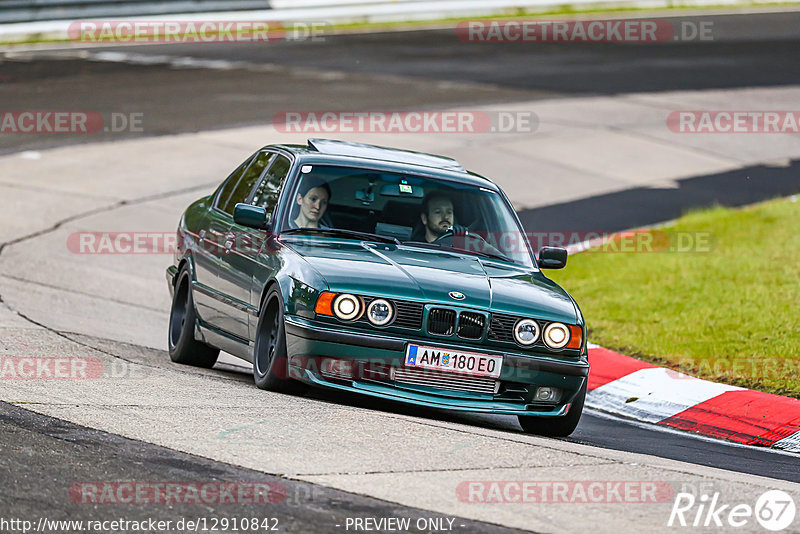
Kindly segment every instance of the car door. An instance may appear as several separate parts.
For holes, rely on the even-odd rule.
[[[216,191],[210,207],[196,228],[198,233],[192,236],[198,245],[193,254],[195,279],[193,297],[197,314],[202,322],[213,327],[219,327],[221,320],[220,313],[218,283],[218,274],[221,257],[223,252],[224,236],[230,225],[230,220],[225,218],[225,214],[215,207],[219,204],[227,202],[242,177],[256,154],[249,157],[232,172]]]
[[[219,256],[219,264],[215,286],[219,298],[217,303],[219,314],[216,327],[246,342],[249,334],[248,313],[250,308],[249,295],[249,282],[247,276],[240,272],[241,264],[235,259],[249,254],[247,240],[252,238],[253,230],[240,227],[232,222],[235,204],[246,202],[254,188],[275,156],[275,152],[263,150],[257,153],[229,196],[217,205],[221,236],[222,252]]]
[[[264,269],[268,272],[258,278],[263,279],[267,277],[277,268],[278,254],[261,254],[266,244],[267,232],[244,227],[234,223],[231,227],[232,233],[238,236],[236,249],[226,256],[225,260],[229,268],[220,271],[230,277],[228,286],[231,292],[230,296],[238,302],[247,302],[249,317],[249,339],[254,341],[261,288],[253,284],[256,269]],[[271,161],[269,167],[257,184],[248,198],[247,203],[265,208],[270,219],[273,217],[286,179],[289,173],[292,162],[286,155],[278,154]]]

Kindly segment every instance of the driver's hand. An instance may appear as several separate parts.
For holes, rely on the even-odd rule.
[[[468,231],[468,229],[466,226],[454,224],[451,228],[454,236],[463,236],[467,235]]]

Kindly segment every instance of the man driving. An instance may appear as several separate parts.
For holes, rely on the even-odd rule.
[[[449,228],[454,225],[454,208],[453,203],[449,196],[441,192],[435,191],[424,198],[422,205],[422,211],[420,215],[425,231],[425,240],[430,243],[434,241],[446,233]]]

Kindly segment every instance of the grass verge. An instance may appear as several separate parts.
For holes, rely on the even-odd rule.
[[[621,240],[590,250],[571,257],[566,270],[552,272],[552,278],[573,294],[581,307],[590,330],[589,340],[619,352],[703,378],[772,393],[800,398],[800,203],[795,196],[789,199],[779,199],[740,209],[716,208],[688,213],[673,224],[644,234],[645,239],[629,239],[627,251]]]

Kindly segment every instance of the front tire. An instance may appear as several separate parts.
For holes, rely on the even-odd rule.
[[[257,388],[278,392],[299,394],[306,390],[306,385],[289,377],[283,303],[283,299],[277,286],[270,289],[264,301],[259,317],[254,349],[253,368],[254,380]]]
[[[188,265],[184,265],[179,274],[175,286],[169,322],[168,343],[170,357],[173,362],[205,368],[212,368],[218,359],[219,350],[194,339],[194,332],[196,321],[196,316],[191,289],[191,275]]]
[[[566,415],[558,418],[550,418],[522,415],[518,416],[520,425],[526,433],[552,437],[565,437],[570,435],[574,431],[578,424],[583,410],[587,387],[587,382],[585,381],[583,386],[572,403],[570,409]]]

